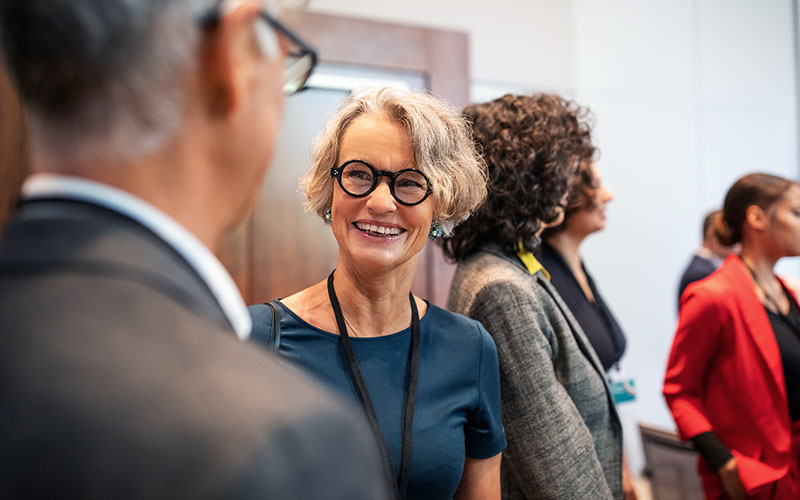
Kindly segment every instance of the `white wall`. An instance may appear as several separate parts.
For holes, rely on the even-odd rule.
[[[406,0],[402,2],[382,0],[310,0],[309,9],[313,11],[423,26],[429,26],[466,31],[470,34],[471,72],[473,80],[511,85],[528,84],[550,88],[567,88],[571,85],[573,68],[571,63],[572,39],[570,11],[570,2],[561,0]]]
[[[408,0],[401,2],[366,0],[311,0],[310,10],[411,24],[467,30],[471,38],[472,100],[487,100],[509,91],[553,90],[591,107],[597,117],[596,136],[602,155],[598,166],[617,197],[609,208],[609,229],[587,240],[584,251],[585,260],[628,335],[629,345],[623,368],[636,379],[639,401],[622,407],[632,468],[639,471],[643,462],[634,423],[639,420],[672,428],[673,424],[659,391],[676,318],[676,289],[679,276],[698,242],[703,213],[718,206],[731,183],[744,172],[762,170],[798,178],[796,83],[791,0],[462,0]],[[781,271],[800,276],[797,262],[781,263]]]

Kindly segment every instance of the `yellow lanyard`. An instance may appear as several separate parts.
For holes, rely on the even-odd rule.
[[[545,277],[550,281],[550,274],[532,253],[526,250],[520,241],[517,245],[517,255],[530,274],[532,275],[541,270]]]

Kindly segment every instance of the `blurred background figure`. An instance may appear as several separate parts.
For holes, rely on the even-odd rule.
[[[728,246],[724,245],[720,242],[715,229],[722,217],[722,210],[714,210],[705,216],[702,227],[702,244],[696,251],[680,279],[678,294],[678,304],[681,296],[689,284],[703,279],[713,273],[722,263],[727,256],[739,251],[740,245],[736,244]]]
[[[741,243],[741,255],[730,255],[718,271],[706,279],[689,286],[681,298],[680,317],[668,362],[663,391],[682,438],[693,441],[701,456],[699,470],[707,499],[730,498],[736,500],[747,498],[788,500],[800,498],[800,310],[794,297],[772,270],[779,258],[800,255],[800,187],[793,181],[767,174],[757,173],[743,176],[731,187],[725,198],[722,217],[715,226],[720,242],[728,246]]]
[[[539,248],[542,229],[561,223],[569,185],[579,162],[590,161],[594,153],[586,109],[553,94],[508,95],[490,102],[468,106],[465,111],[489,170],[488,199],[443,244],[445,253],[458,263],[450,294],[449,308],[481,322],[495,339],[500,360],[503,417],[509,444],[503,455],[502,482],[504,499],[622,499],[622,430],[602,365],[582,329],[570,312],[534,254]]]
[[[0,245],[0,498],[184,499],[207,498],[386,498],[378,455],[363,418],[247,343],[251,320],[233,280],[213,254],[224,232],[248,213],[270,162],[283,112],[284,95],[302,87],[314,66],[314,52],[277,19],[278,13],[255,1],[170,0],[157,2],[10,0],[0,3],[2,51],[30,119],[33,175],[23,184],[21,205],[5,226]]]
[[[491,337],[479,323],[440,308],[410,293],[420,254],[428,241],[450,233],[486,196],[486,168],[476,154],[467,125],[455,107],[426,93],[384,88],[354,92],[335,112],[317,141],[312,167],[302,182],[309,208],[329,224],[338,245],[337,266],[327,279],[274,303],[281,315],[280,355],[318,378],[334,392],[363,405],[382,450],[386,475],[396,480],[398,498],[500,500],[500,461],[505,442],[501,413],[497,352]]]
[[[613,194],[603,182],[596,164],[591,159],[580,163],[570,185],[563,223],[544,230],[540,261],[549,274],[552,283],[585,333],[609,377],[609,383],[617,404],[629,401],[635,397],[634,386],[621,372],[619,364],[626,347],[626,339],[620,326],[598,289],[581,258],[580,247],[588,235],[606,229],[606,205],[614,199]],[[626,499],[635,499],[636,495],[626,462],[623,468],[623,487]]]

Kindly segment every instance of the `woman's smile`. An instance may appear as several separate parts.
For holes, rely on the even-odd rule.
[[[366,236],[372,238],[376,238],[391,241],[397,240],[399,236],[407,231],[398,225],[377,221],[365,220],[367,221],[357,221],[352,224],[355,228]]]

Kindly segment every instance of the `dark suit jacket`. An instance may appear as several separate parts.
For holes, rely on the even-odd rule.
[[[95,498],[99,499],[206,498],[364,499],[385,498],[380,462],[365,421],[251,344],[239,342],[209,290],[192,268],[169,246],[144,227],[126,217],[94,205],[65,201],[39,201],[23,204],[0,240],[0,498]]]
[[[713,273],[718,268],[713,261],[697,255],[694,255],[688,266],[684,272],[679,283],[678,300],[678,304],[680,304],[680,299],[688,285],[694,282],[702,280]]]
[[[682,438],[689,439],[708,431],[714,431],[737,459],[739,475],[748,493],[756,496],[760,487],[780,480],[800,465],[800,443],[791,443],[800,437],[800,425],[794,430],[789,414],[781,355],[765,309],[754,291],[752,279],[738,256],[732,255],[726,259],[720,270],[707,279],[690,285],[682,297],[679,322],[668,361],[663,391]],[[720,480],[701,459],[700,470],[707,498],[721,498],[723,491]],[[792,493],[781,493],[769,498],[784,499],[800,499],[800,488]],[[800,486],[789,481],[778,486],[789,490]]]

